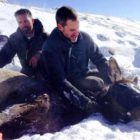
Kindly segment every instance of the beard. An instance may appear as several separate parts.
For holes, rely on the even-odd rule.
[[[29,27],[23,27],[25,28],[21,29],[22,32],[25,36],[29,36],[33,34],[34,30]]]

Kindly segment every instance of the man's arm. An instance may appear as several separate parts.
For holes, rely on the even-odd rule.
[[[98,46],[94,43],[92,39],[90,37],[90,45],[89,56],[91,60],[96,66],[100,73],[103,79],[106,84],[111,84],[112,82],[109,75],[109,64],[105,57],[103,55],[100,51]]]
[[[34,68],[36,68],[40,59],[42,53],[42,49],[44,43],[43,43],[41,47],[40,45],[40,48],[36,48],[38,49],[34,55],[33,55],[29,61],[29,65],[33,67]],[[43,32],[41,36],[42,43],[43,42],[44,42],[46,41],[49,36],[49,34],[45,32]]]
[[[8,40],[8,41],[0,51],[0,68],[4,67],[5,65],[11,62],[13,58],[16,53],[16,51],[15,47],[12,42],[10,37]]]
[[[33,67],[34,68],[36,68],[40,59],[41,53],[41,51],[38,51],[34,56],[33,55],[29,61],[29,65]]]

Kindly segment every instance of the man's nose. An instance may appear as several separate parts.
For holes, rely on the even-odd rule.
[[[24,23],[20,23],[19,27],[20,26],[22,29],[23,27],[24,29],[25,25]]]
[[[74,33],[75,36],[78,36],[79,34],[79,30],[76,30]]]

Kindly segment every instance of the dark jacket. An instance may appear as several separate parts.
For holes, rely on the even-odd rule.
[[[0,52],[0,67],[2,67],[11,62],[16,53],[18,57],[22,66],[22,67],[25,71],[28,70],[32,71],[34,69],[30,66],[29,65],[29,60],[30,60],[32,56],[39,54],[42,49],[42,46],[44,42],[47,38],[47,34],[43,31],[43,26],[41,22],[37,19],[35,19],[34,26],[34,28],[35,32],[34,37],[29,40],[25,37],[19,28],[18,27],[17,31],[10,36],[7,43],[5,45]]]
[[[58,85],[58,83],[62,84],[64,80],[74,81],[72,80],[84,77],[85,77],[88,70],[88,65],[89,59],[96,65],[103,78],[106,83],[111,83],[110,79],[107,72],[107,68],[108,68],[106,59],[104,57],[100,52],[98,47],[97,46],[93,41],[89,35],[81,31],[77,42],[76,43],[72,43],[56,28],[55,28],[46,42],[44,43],[43,50],[44,59],[46,67],[46,74],[48,80],[49,78],[49,81],[55,81]]]

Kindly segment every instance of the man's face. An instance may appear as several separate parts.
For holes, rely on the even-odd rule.
[[[26,14],[24,14],[16,16],[16,19],[18,23],[18,25],[20,29],[23,33],[28,34],[33,30],[33,25],[34,21],[30,15]]]
[[[59,24],[58,26],[59,30],[61,30],[65,37],[66,37],[72,42],[76,42],[78,38],[79,34],[79,21],[77,20],[68,20],[67,19],[66,24],[67,25],[63,26]]]

